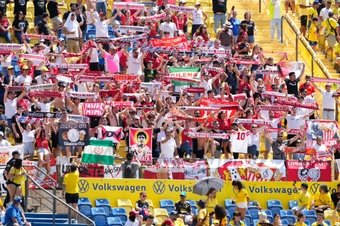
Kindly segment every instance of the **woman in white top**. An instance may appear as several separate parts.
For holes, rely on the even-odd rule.
[[[64,32],[66,36],[66,40],[67,50],[68,52],[72,52],[76,53],[80,52],[79,40],[80,40],[82,36],[82,32],[78,22],[77,22],[75,13],[70,13],[64,25],[63,32]]]
[[[22,127],[20,122],[19,121],[18,117],[16,117],[17,124],[21,133],[23,138],[24,150],[24,157],[28,157],[28,158],[30,161],[33,157],[34,153],[34,149],[35,135],[39,130],[40,129],[36,129],[32,130],[32,126],[31,124],[27,124],[25,128],[25,129]]]
[[[195,5],[195,9],[192,14],[192,36],[200,26],[204,24],[203,22],[203,18],[204,16],[204,21],[208,20],[207,19],[207,15],[200,9],[200,5],[201,6],[199,2],[198,1]]]

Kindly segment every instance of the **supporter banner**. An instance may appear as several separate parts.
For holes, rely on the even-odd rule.
[[[96,93],[86,92],[80,92],[72,91],[68,91],[67,95],[74,98],[85,99],[95,99],[97,98],[97,94]]]
[[[137,35],[123,36],[111,39],[110,41],[113,42],[130,42],[148,38],[148,35],[143,33],[144,34]],[[98,42],[97,40],[94,41]]]
[[[167,4],[167,6],[170,10],[178,12],[180,12],[193,13],[195,10],[195,8],[193,7],[179,6],[175,5]]]
[[[224,50],[208,49],[201,49],[200,52],[201,54],[210,55],[214,55],[223,56],[230,55],[231,57],[231,52],[228,50]]]
[[[25,112],[24,110],[23,115],[23,116],[27,116],[35,118],[60,118],[62,117],[62,113],[58,112]]]
[[[0,50],[3,51],[12,51],[14,52],[20,50],[23,46],[23,44],[7,44],[1,43],[0,46]]]
[[[263,126],[266,125],[270,125],[270,122],[266,120],[262,119],[249,119],[239,118],[235,120],[236,123],[245,124],[254,124]]]
[[[229,139],[229,135],[224,133],[214,133],[198,132],[190,132],[189,130],[188,137],[195,138],[205,138],[222,139]]]
[[[332,162],[330,161],[308,161],[290,160],[286,160],[287,174],[287,180],[290,181],[332,181]]]
[[[33,39],[44,40],[42,39],[47,40],[52,40],[55,38],[51,35],[46,35],[30,34],[23,34],[23,36],[22,34],[23,38],[28,38]]]
[[[306,133],[306,146],[308,147],[312,147],[316,142],[316,138],[320,135],[323,139],[323,143],[328,146],[336,145],[336,141],[339,137],[338,128],[338,124],[336,121],[324,120],[307,120],[306,123],[306,128],[307,126]]]
[[[25,86],[8,86],[8,91],[10,92],[27,91],[27,87]]]
[[[318,110],[318,106],[315,104],[304,104],[297,102],[290,101],[282,99],[278,99],[277,98],[276,103],[288,106],[296,107],[301,108],[311,109],[314,110]]]
[[[141,129],[135,128],[130,128],[129,131],[129,143],[130,149],[134,154],[135,157],[140,163],[149,165],[152,164],[152,135],[153,133],[151,128],[145,128]]]
[[[114,179],[123,178],[122,171],[121,164],[116,164],[112,165],[104,165],[104,178],[109,178]]]
[[[239,180],[248,181],[282,181],[286,180],[286,175],[285,160],[232,160],[212,159],[208,159],[208,162],[210,170],[210,176],[214,176],[219,177],[227,181]]]
[[[80,76],[78,80],[80,82],[110,82],[114,79],[112,77],[104,76]]]
[[[196,106],[179,106],[180,109],[185,110],[197,110],[212,111],[217,111],[221,109],[212,107]]]
[[[41,65],[41,63],[46,61],[46,57],[44,55],[34,54],[22,54],[20,55],[21,57],[33,62],[33,66],[37,66]]]
[[[62,97],[62,93],[57,91],[33,91],[29,92],[29,94],[30,97],[42,98],[47,97],[51,98],[52,97],[56,98],[60,98]]]
[[[168,76],[165,76],[165,78],[171,79],[174,86],[180,86],[187,85],[193,83],[199,83],[201,80],[200,68],[198,67],[184,67],[180,68],[174,67],[170,67]]]
[[[38,169],[37,171],[38,165],[38,161],[23,161],[23,165],[25,165],[25,169],[28,175],[29,175],[42,187],[46,189],[51,189],[57,186],[58,177],[56,164],[56,160],[54,157],[50,157],[50,171],[49,176],[51,177],[46,176],[47,172],[45,167],[40,167],[40,170],[44,173],[41,173]],[[29,183],[29,189],[38,189],[38,187],[33,183]]]
[[[57,75],[56,77],[58,81],[61,81],[67,83],[73,83],[73,82],[72,78],[62,75]]]
[[[89,131],[88,124],[86,123],[59,123],[58,138],[58,144],[63,147],[80,147],[85,146],[85,144],[88,138]]]
[[[183,89],[183,92],[192,93],[203,93],[205,92],[204,88],[200,87],[189,87],[191,88],[187,88]]]
[[[104,178],[104,165],[94,164],[89,164],[81,163],[78,167],[79,173],[81,178],[82,177],[100,178]]]
[[[163,159],[158,159],[157,164],[145,168],[143,178],[146,179],[182,179],[182,180],[186,179],[195,180],[205,178],[208,174],[208,169],[207,165],[205,161],[187,162],[182,159],[175,159],[171,160]]]
[[[121,127],[103,126],[102,125],[100,129],[101,135],[101,139],[104,140],[110,140],[114,143],[120,143],[120,141],[123,135],[123,131]]]
[[[213,99],[205,98],[201,98],[200,105],[205,106],[220,108],[222,109],[235,110],[235,111],[239,109],[239,103],[237,102],[231,102],[227,100]],[[229,117],[231,117],[230,115]]]
[[[179,37],[170,38],[154,39],[150,40],[151,45],[155,47],[159,47],[157,46],[164,47],[171,47],[180,46],[178,45],[186,46],[187,44],[187,38],[186,40],[185,36],[177,36]]]
[[[138,77],[138,75],[126,75],[118,74],[114,74],[113,76],[112,74],[113,79],[117,81],[133,81],[137,79]]]
[[[109,106],[120,108],[128,108],[133,107],[133,102],[131,101],[109,101],[111,102],[107,102],[111,105]]]
[[[259,110],[277,111],[289,111],[289,107],[288,106],[274,105],[259,105]]]
[[[245,93],[241,93],[243,94],[238,94],[232,95],[232,97],[234,101],[238,101],[245,100],[247,97]]]
[[[68,114],[67,116],[68,120],[69,120],[81,123],[88,123],[90,122],[90,118],[86,116],[80,115],[76,115]]]
[[[143,10],[145,9],[145,5],[137,3],[127,2],[114,2],[113,9],[117,8],[122,9],[139,10]]]
[[[150,33],[150,29],[148,27],[140,26],[126,26],[120,25],[118,28],[119,31],[123,31],[127,32],[128,31],[141,32],[146,33]]]
[[[42,84],[40,85],[33,85],[29,86],[29,90],[32,90],[30,91],[35,90],[33,91],[38,90],[47,90],[51,89],[57,85],[55,84]]]
[[[104,103],[93,103],[86,102],[82,103],[82,114],[86,116],[102,116],[104,113]]]
[[[151,16],[146,16],[136,17],[138,21],[139,20],[149,20],[156,21],[161,20],[166,18],[166,13],[164,12],[165,13],[158,14]]]
[[[82,153],[82,160],[81,158],[82,163],[102,164],[105,165],[113,165],[114,161],[114,154],[113,143],[110,141],[98,140],[94,140],[90,139],[90,145],[85,146],[85,147]]]
[[[13,150],[14,151],[19,151],[21,154],[21,158],[25,157],[23,156],[23,152],[24,148],[23,144],[19,145],[4,147],[0,147],[0,164],[2,165],[6,165],[7,161],[11,158]]]
[[[139,199],[139,192],[146,192],[148,195],[148,199],[152,200],[155,203],[159,203],[161,199],[169,199],[178,202],[180,192],[186,192],[187,196],[187,200],[198,200],[203,197],[193,193],[193,185],[198,182],[194,180],[182,180],[146,179],[142,180],[130,179],[117,179],[81,178],[78,184],[81,197],[88,197],[93,204],[97,198],[98,199],[103,198],[103,194],[115,194],[113,195],[108,195],[107,198],[111,203],[117,203],[117,199],[129,199],[132,203],[136,203]],[[244,181],[245,188],[252,200],[257,200],[262,208],[266,207],[268,198],[280,200],[284,209],[289,209],[288,205],[287,196],[291,200],[299,200],[299,188],[301,183],[298,182],[295,187],[292,182],[282,182],[278,181],[272,182],[252,182]],[[226,182],[226,183],[222,190],[217,192],[217,200],[219,201],[219,205],[223,206],[225,198],[229,200],[234,192],[230,182]],[[307,182],[309,187],[309,192],[313,197],[321,184],[325,184],[329,187],[330,193],[336,192],[336,187],[338,182]]]
[[[110,97],[114,97],[115,95],[119,95],[120,91],[121,90],[101,90],[100,89],[99,94],[102,98]]]
[[[140,84],[140,88],[144,89],[148,92],[149,92],[154,95],[155,94],[157,90],[161,90],[162,84],[163,83],[157,82],[143,82]]]
[[[286,94],[278,92],[270,91],[266,91],[262,93],[262,96],[265,97],[271,97],[286,98]],[[287,95],[288,99],[289,100],[296,100],[296,97],[293,95],[289,94]]]
[[[88,64],[59,64],[51,63],[50,62],[49,67],[54,68],[69,69],[84,69],[88,68]]]
[[[318,82],[327,83],[331,83],[340,84],[340,80],[339,79],[335,79],[323,78],[312,77],[311,80],[313,82]]]
[[[288,133],[289,134],[301,134],[299,135],[303,136],[305,131],[304,130],[292,129],[286,130],[288,129],[282,128],[266,128],[265,131],[268,132],[279,132],[284,131]]]

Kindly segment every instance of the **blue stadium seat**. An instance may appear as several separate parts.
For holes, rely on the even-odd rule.
[[[160,207],[166,209],[168,213],[169,215],[170,213],[170,212],[175,210],[174,203],[172,200],[165,199],[161,199],[163,200],[160,200]]]
[[[195,206],[197,209],[197,205],[195,201],[193,200],[187,200],[187,201],[191,207]]]
[[[273,220],[273,215],[271,211],[269,210],[262,210],[267,214],[267,218],[272,224]]]
[[[111,214],[111,207],[108,199],[96,199],[95,203],[96,205],[96,207],[100,207],[103,208],[107,216],[110,216]]]
[[[115,38],[115,35],[113,27],[110,25],[108,27],[108,33],[110,38]]]
[[[247,210],[249,211],[249,213],[253,220],[255,219],[259,219],[259,211],[257,206],[249,206]]]
[[[90,204],[78,204],[78,208],[80,212],[86,216],[91,218],[92,216],[92,211],[91,213],[92,205]]]
[[[252,219],[250,215],[246,215],[244,220],[245,224],[245,225],[250,226],[252,225]]]
[[[278,206],[282,208],[283,210],[282,205],[280,200],[268,200],[267,202],[267,206],[269,210],[271,207],[278,207]]]
[[[281,212],[279,211],[283,209],[283,208],[279,206],[274,207],[276,206],[274,206],[268,209],[272,212],[273,216],[276,214],[279,214]]]
[[[236,206],[235,202],[234,204],[233,201],[231,199],[226,199],[225,202],[225,207],[227,208],[231,206],[237,207]]]
[[[289,224],[289,222],[287,220],[283,219],[282,218],[281,222],[283,226],[288,226]]]
[[[324,220],[324,224],[325,223],[329,226],[331,226],[331,222],[328,220]]]
[[[90,204],[91,206],[91,204],[90,200],[86,197],[80,197],[78,201],[78,204]]]
[[[298,201],[296,200],[290,200],[288,204],[289,205],[289,209],[293,209],[291,208],[298,206]]]
[[[307,221],[308,220],[310,224],[310,225],[317,221],[317,215],[315,211],[313,210],[303,210],[302,212],[305,216]]]
[[[280,210],[280,215],[281,219],[284,219],[288,221],[290,225],[291,224],[294,224],[296,221],[296,219],[293,212],[290,210]]]
[[[228,211],[230,219],[231,218],[233,218],[233,215],[236,209],[236,206],[230,206],[225,209]]]
[[[312,223],[308,220],[305,220],[305,224],[308,226],[312,225],[310,224]]]
[[[199,214],[198,213],[198,208],[195,206],[191,206],[191,212],[195,215]]]
[[[257,226],[257,224],[259,220],[258,219],[254,219],[253,222],[253,226]]]
[[[124,208],[115,207],[117,208],[112,208],[111,210],[112,216],[122,215],[126,215],[126,212]]]
[[[124,224],[119,218],[115,217],[108,217],[107,220],[107,226],[123,226]]]
[[[93,220],[95,221],[96,226],[106,226],[107,220],[107,216],[105,210],[101,207],[93,207],[91,210]]]

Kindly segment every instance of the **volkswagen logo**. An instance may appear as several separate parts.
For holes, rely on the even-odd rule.
[[[156,194],[160,194],[164,193],[166,185],[165,187],[165,184],[161,181],[156,181],[153,185],[153,190]]]
[[[84,193],[88,191],[89,189],[89,184],[86,180],[82,179],[81,180],[80,179],[78,183],[79,191],[80,193]]]
[[[314,195],[318,192],[319,184],[317,183],[313,183],[310,187],[311,194]]]

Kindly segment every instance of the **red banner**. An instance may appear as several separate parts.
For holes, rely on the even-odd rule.
[[[30,97],[50,97],[61,98],[62,96],[63,95],[59,92],[55,91],[31,91],[29,94]]]
[[[83,115],[88,116],[102,116],[104,112],[104,104],[102,103],[94,103],[84,102],[82,106],[82,111]]]
[[[332,162],[330,161],[307,161],[291,160],[287,160],[286,162],[287,176],[287,180],[290,181],[321,181],[325,182],[328,181],[332,181]]]
[[[114,80],[119,81],[133,81],[137,79],[138,77],[138,75],[128,75],[116,74],[114,74],[109,76],[112,76]]]
[[[157,47],[174,47],[182,44],[183,45],[187,45],[187,39],[183,36],[179,36],[177,37],[171,38],[153,39],[150,41],[152,46]]]
[[[152,129],[150,128],[138,129],[140,128],[130,128],[129,131],[129,141],[130,149],[134,154],[135,157],[140,163],[150,165],[152,164]]]

